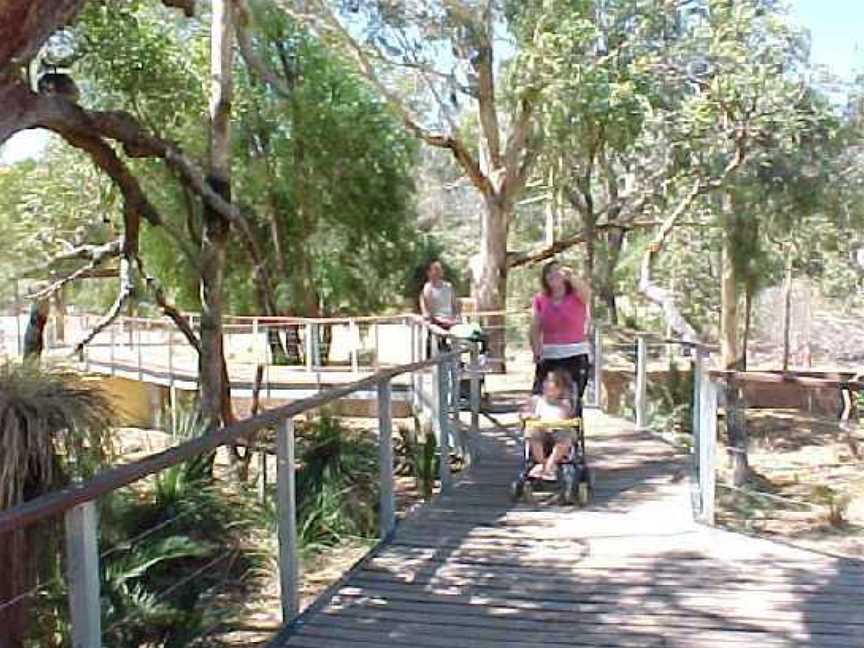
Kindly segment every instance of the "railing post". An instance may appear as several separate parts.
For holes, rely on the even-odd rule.
[[[702,347],[696,347],[693,359],[693,387],[691,415],[691,424],[693,433],[694,445],[694,450],[698,457],[700,436],[699,435],[701,399],[702,383],[704,379],[704,367],[705,353]]]
[[[266,498],[267,478],[267,453],[265,449],[261,447],[258,454],[259,479],[258,484],[258,502],[263,504]]]
[[[313,367],[313,325],[307,321],[305,325],[305,344],[306,366],[307,372],[311,372]]]
[[[599,410],[602,406],[603,357],[602,336],[602,331],[600,325],[595,325],[594,334],[594,365],[593,369],[594,395],[595,405]]]
[[[379,324],[377,321],[373,323],[373,349],[374,347],[373,367],[376,372],[380,367],[380,345]]]
[[[640,430],[644,430],[648,428],[647,413],[647,341],[645,335],[641,334],[637,338],[636,382],[635,404],[636,416],[636,427]]]
[[[137,358],[138,380],[143,382],[143,368],[142,345],[142,331],[143,327],[140,321],[136,322],[137,332]]]
[[[717,427],[717,406],[718,386],[706,375],[701,382],[700,390],[699,459],[699,483],[701,507],[701,519],[705,524],[713,525],[715,521],[714,505],[716,484],[715,467]]]
[[[276,434],[277,464],[277,491],[280,591],[283,619],[284,624],[289,622],[299,613],[299,571],[297,529],[295,487],[295,448],[294,421],[290,418],[285,421],[282,431]]]
[[[448,390],[449,372],[446,361],[440,359],[436,366],[437,397],[436,401],[439,432],[439,468],[440,490],[442,494],[449,491],[451,478],[450,473],[449,458],[450,452],[449,439],[450,435],[448,410],[449,398]]]
[[[378,383],[377,390],[378,394],[379,444],[380,498],[379,524],[381,539],[387,538],[395,527],[395,506],[393,464],[392,431],[392,415],[391,411],[392,391],[391,380],[387,379]]]
[[[109,352],[110,374],[112,376],[114,376],[116,372],[115,365],[116,360],[115,355],[115,349],[116,333],[114,324],[113,323],[109,325],[109,337],[110,337],[109,341],[110,347]]]
[[[359,373],[359,355],[360,339],[358,327],[356,321],[352,319],[349,323],[350,353],[351,369],[353,373]]]
[[[470,363],[470,402],[471,418],[470,429],[472,434],[479,434],[480,401],[481,399],[480,384],[479,344],[475,342],[471,344]]]
[[[70,612],[72,643],[73,648],[97,648],[102,645],[99,562],[97,534],[97,514],[95,502],[89,501],[68,510],[65,516],[66,552],[68,571],[68,597]]]

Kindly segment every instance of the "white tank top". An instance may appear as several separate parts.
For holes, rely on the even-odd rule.
[[[428,308],[432,317],[451,318],[454,316],[453,307],[453,289],[451,283],[444,281],[437,287],[430,282],[426,284],[424,291],[426,298]]]

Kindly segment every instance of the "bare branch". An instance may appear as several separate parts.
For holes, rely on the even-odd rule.
[[[45,288],[27,297],[28,299],[39,300],[49,297],[58,292],[67,285],[88,274],[107,260],[121,255],[123,248],[122,240],[118,239],[102,246],[84,246],[90,248],[90,263],[83,266],[66,276],[54,282]],[[68,255],[63,255],[57,259],[86,258],[81,256],[75,257]]]
[[[95,262],[97,265],[106,259],[119,256],[121,249],[121,240],[117,239],[103,245],[86,244],[70,249],[66,252],[55,257],[38,266],[33,267],[19,274],[17,278],[29,277],[49,272],[58,265],[67,261],[80,260]]]
[[[355,60],[361,73],[385,99],[388,104],[398,115],[406,129],[414,136],[432,146],[449,149],[477,189],[486,196],[496,194],[495,188],[465,145],[454,135],[433,132],[422,126],[397,95],[386,86],[375,71],[369,56],[362,46],[351,36],[324,2],[318,2],[319,12],[312,17],[307,13],[298,12],[285,0],[278,0],[278,4],[290,15],[305,24],[316,23],[321,28],[334,35]]]
[[[132,263],[129,257],[123,256],[120,263],[120,284],[118,294],[112,306],[108,311],[74,348],[73,354],[78,354],[117,318],[125,305],[134,297],[135,289]]]
[[[136,257],[136,263],[140,273],[144,280],[145,286],[155,302],[165,316],[171,319],[197,353],[201,353],[201,344],[192,327],[188,320],[180,311],[177,307],[167,301],[163,288],[156,278],[147,274],[144,268],[143,260],[139,257]]]
[[[694,341],[698,340],[697,332],[681,313],[676,304],[674,295],[672,291],[654,284],[652,280],[652,269],[671,232],[679,220],[698,196],[721,187],[729,176],[735,172],[746,160],[745,136],[742,132],[736,139],[736,151],[721,173],[716,177],[705,180],[697,179],[669,216],[663,220],[655,237],[649,245],[642,259],[639,287],[639,293],[662,308],[666,321],[674,331],[686,340]]]
[[[170,8],[182,9],[187,18],[192,18],[195,16],[196,0],[162,0],[162,4]]]
[[[234,23],[237,43],[240,53],[247,66],[275,91],[284,98],[289,98],[292,93],[289,83],[268,66],[256,53],[251,38],[249,29],[253,19],[246,0],[234,0],[235,19]]]

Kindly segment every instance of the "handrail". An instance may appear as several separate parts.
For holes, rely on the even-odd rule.
[[[712,378],[720,380],[733,380],[740,383],[781,384],[791,384],[815,388],[845,388],[854,391],[864,391],[864,382],[854,380],[855,374],[851,372],[848,380],[797,375],[789,373],[765,371],[742,371],[714,369],[708,372]]]
[[[363,379],[334,388],[320,394],[268,410],[256,416],[219,429],[138,461],[105,471],[84,482],[69,485],[65,488],[42,496],[0,513],[0,534],[28,527],[45,518],[61,514],[81,504],[95,500],[101,496],[168,468],[228,444],[258,430],[276,425],[288,418],[325,405],[350,394],[373,386],[403,374],[418,371],[452,360],[464,353],[467,349],[459,348],[427,360],[385,369]]]

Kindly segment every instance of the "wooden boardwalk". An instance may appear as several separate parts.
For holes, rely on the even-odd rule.
[[[864,565],[694,524],[691,515],[687,458],[655,438],[635,431],[630,423],[588,411],[589,452],[598,480],[594,501],[583,511],[546,504],[516,505],[509,502],[507,485],[516,473],[518,455],[512,415],[500,419],[511,426],[485,429],[479,442],[480,460],[455,486],[451,494],[423,507],[400,524],[394,538],[363,562],[274,641],[273,647],[341,648],[383,646],[421,648],[470,648],[568,646],[772,647],[777,646],[864,648]]]

